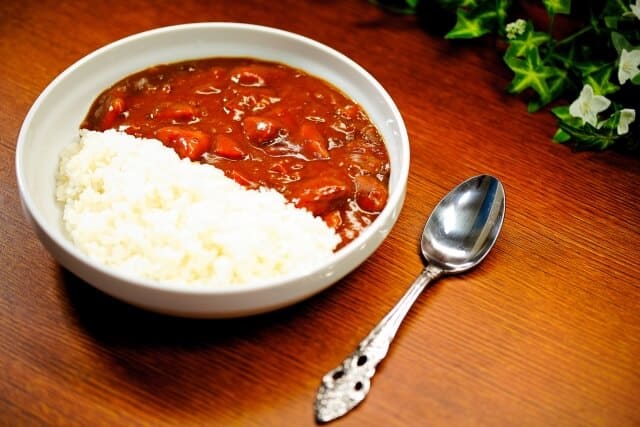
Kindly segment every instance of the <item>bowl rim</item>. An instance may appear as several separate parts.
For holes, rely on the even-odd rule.
[[[410,160],[409,139],[405,123],[397,106],[384,87],[365,69],[346,55],[320,42],[296,33],[274,27],[237,22],[198,22],[159,27],[130,35],[111,42],[78,59],[55,77],[36,98],[23,120],[17,139],[15,163],[18,190],[25,215],[57,245],[69,256],[106,276],[110,276],[133,286],[155,290],[173,294],[214,295],[240,295],[262,290],[277,288],[293,282],[298,282],[327,268],[328,265],[338,265],[351,256],[353,252],[363,249],[372,234],[381,232],[372,225],[391,222],[387,234],[398,217],[403,205],[408,177]],[[362,231],[358,237],[334,253],[328,260],[317,266],[312,270],[289,274],[245,284],[214,286],[199,285],[189,286],[182,284],[162,283],[109,267],[92,259],[78,249],[68,236],[64,239],[57,238],[38,209],[28,189],[25,171],[22,167],[26,155],[24,150],[27,133],[35,114],[53,90],[69,75],[85,64],[110,51],[138,40],[170,32],[185,30],[194,31],[215,29],[220,30],[225,28],[239,30],[270,33],[294,40],[325,52],[345,63],[373,86],[392,112],[399,132],[400,151],[404,154],[400,163],[395,165],[398,189],[390,193],[385,207],[373,223]],[[332,282],[317,291],[330,286]]]

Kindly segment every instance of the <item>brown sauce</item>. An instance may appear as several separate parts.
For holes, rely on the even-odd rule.
[[[156,138],[175,150],[180,157],[211,164],[223,170],[225,174],[248,188],[264,186],[280,191],[288,200],[322,218],[342,236],[342,246],[358,236],[361,230],[373,221],[386,204],[390,169],[388,155],[381,136],[364,111],[354,102],[327,82],[285,65],[246,58],[211,58],[153,67],[127,77],[102,93],[92,105],[81,127],[93,130],[119,129],[138,137]]]

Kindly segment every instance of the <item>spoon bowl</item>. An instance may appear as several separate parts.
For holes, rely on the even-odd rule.
[[[378,364],[383,360],[400,325],[415,301],[425,288],[442,275],[461,273],[478,265],[487,255],[495,243],[503,222],[505,210],[505,196],[503,186],[497,178],[486,175],[479,175],[462,182],[440,201],[427,221],[421,237],[421,250],[427,265],[400,300],[372,331],[364,338],[354,352],[345,359],[339,366],[324,375],[316,397],[315,408],[317,422],[327,422],[344,415],[365,399],[370,387],[370,381]]]
[[[504,189],[500,181],[494,177],[486,175],[479,175],[464,181],[442,199],[435,208],[424,228],[421,240],[421,249],[426,262],[441,268],[444,273],[450,274],[463,272],[472,268],[484,259],[496,241],[504,217],[505,205]]]

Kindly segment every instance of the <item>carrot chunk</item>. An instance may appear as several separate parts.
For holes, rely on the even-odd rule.
[[[198,113],[197,109],[193,106],[187,103],[162,103],[155,108],[153,112],[153,117],[161,120],[190,121],[196,118]]]
[[[209,151],[211,144],[211,139],[206,133],[195,130],[187,129],[177,126],[168,126],[158,129],[155,133],[156,137],[167,146],[174,149],[180,158],[188,158],[194,161],[198,160],[205,152]]]
[[[327,213],[323,215],[323,219],[327,226],[336,230],[342,225],[342,218],[340,212],[341,211],[335,210]]]
[[[364,210],[370,212],[380,212],[384,207],[388,198],[388,193],[383,183],[374,177],[369,175],[359,175],[354,178],[356,185],[356,201],[359,207]]]
[[[120,114],[124,112],[126,107],[126,104],[124,99],[120,97],[109,97],[107,101],[103,105],[103,113],[102,118],[99,125],[99,130],[104,131],[104,130],[112,128]]]
[[[270,118],[258,116],[248,116],[243,121],[243,127],[245,136],[249,139],[250,142],[256,145],[262,145],[272,140],[277,136],[278,132],[281,128],[280,122]]]
[[[241,86],[252,87],[261,87],[270,85],[286,76],[286,72],[281,67],[271,67],[258,64],[250,64],[248,65],[240,66],[233,68],[230,72],[230,77],[231,81]]]
[[[222,134],[217,134],[215,137],[215,141],[213,149],[214,154],[223,157],[233,160],[239,160],[245,157],[246,155],[245,151],[241,147],[237,141],[230,137],[226,135]]]
[[[317,216],[338,208],[346,203],[351,193],[350,179],[341,179],[340,177],[328,175],[330,176],[319,176],[296,182],[290,185],[289,189],[291,198],[297,207],[306,209]]]
[[[325,159],[329,158],[329,155],[327,142],[318,129],[313,124],[307,123],[301,124],[300,133],[303,143],[303,151],[306,157],[310,159]]]

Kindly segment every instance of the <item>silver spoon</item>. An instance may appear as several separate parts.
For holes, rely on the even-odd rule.
[[[375,373],[375,368],[384,358],[401,323],[411,307],[421,293],[429,284],[445,274],[462,273],[474,267],[482,261],[494,245],[502,225],[505,209],[505,197],[502,184],[496,177],[481,175],[462,182],[440,201],[426,223],[421,237],[421,251],[427,263],[424,269],[402,298],[358,346],[356,350],[337,367],[324,376],[315,400],[315,414],[318,422],[328,422],[344,415],[364,400],[370,388],[370,381]]]

